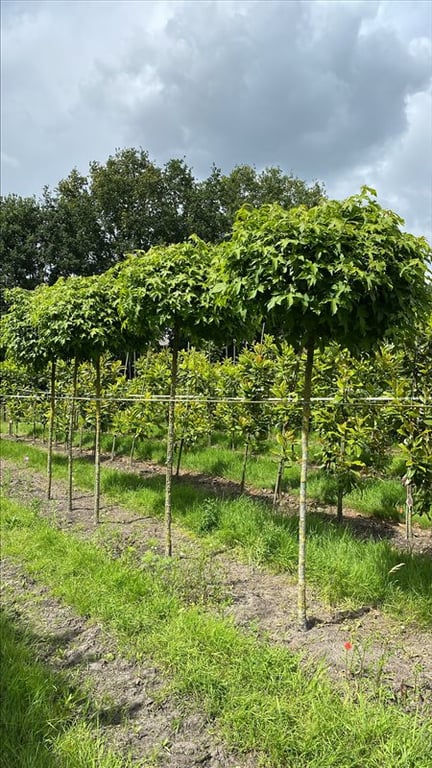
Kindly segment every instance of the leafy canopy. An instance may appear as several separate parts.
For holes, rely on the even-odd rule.
[[[174,329],[193,343],[206,339],[225,341],[227,335],[237,322],[235,310],[221,301],[216,306],[212,292],[215,252],[216,248],[193,236],[187,242],[164,247],[156,247],[145,253],[139,251],[128,255],[127,259],[116,268],[116,272],[119,294],[119,310],[126,328],[138,335],[146,342],[159,338],[168,330]]]
[[[342,201],[326,200],[311,209],[302,206],[286,211],[278,205],[265,205],[258,209],[241,209],[237,216],[231,241],[226,245],[225,279],[230,283],[232,294],[240,298],[246,309],[253,303],[259,306],[268,331],[283,335],[290,342],[298,346],[309,343],[312,338],[322,347],[334,339],[350,350],[372,346],[394,328],[410,324],[429,299],[425,278],[428,260],[432,252],[425,239],[401,231],[402,219],[393,212],[382,208],[377,202],[375,190],[364,187],[360,193]]]

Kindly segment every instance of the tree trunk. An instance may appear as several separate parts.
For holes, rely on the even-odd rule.
[[[95,448],[94,452],[95,470],[94,510],[94,524],[98,525],[99,521],[100,503],[100,442],[101,420],[101,392],[100,369],[100,357],[97,357],[95,364],[95,393],[96,397],[95,420]]]
[[[281,494],[281,489],[285,462],[285,458],[282,456],[279,461],[277,475],[274,492],[273,501],[273,509],[275,509]]]
[[[74,426],[75,406],[75,402],[77,391],[78,361],[75,357],[73,367],[72,392],[70,405],[68,431],[68,497],[67,501],[68,505],[68,512],[72,512],[73,480],[73,436]]]
[[[314,350],[314,344],[310,340],[306,349],[307,354],[305,372],[303,395],[302,423],[301,434],[301,465],[300,488],[299,519],[299,543],[298,566],[298,618],[299,628],[303,631],[307,630],[306,599],[306,516],[308,453],[309,430],[310,420],[310,405]]]
[[[339,486],[338,485],[337,494],[337,523],[342,523],[343,519],[343,495],[344,497],[343,487]]]
[[[248,434],[246,441],[244,449],[244,453],[242,469],[242,473],[240,487],[240,492],[243,493],[245,485],[246,473],[247,462],[249,451],[249,447],[250,439]]]
[[[114,434],[113,436],[111,452],[110,460],[113,461],[114,461],[115,457],[116,439],[116,435]]]
[[[175,474],[177,478],[179,475],[181,461],[184,444],[184,438],[181,438],[180,441],[178,453],[176,470]]]
[[[130,454],[129,459],[129,466],[132,466],[133,462],[135,446],[136,442],[136,435],[134,434],[132,438]]]
[[[175,405],[177,378],[179,333],[176,325],[174,332],[171,371],[170,396],[168,414],[167,449],[166,472],[165,511],[165,554],[170,557],[172,554],[172,486],[173,466],[174,444],[175,410]]]
[[[412,539],[412,522],[413,506],[414,506],[412,485],[408,482],[406,485],[406,494],[405,519],[405,523],[406,537],[407,541],[411,543]]]
[[[50,403],[49,424],[48,439],[47,462],[47,500],[51,499],[52,475],[52,464],[53,442],[55,415],[55,395],[56,373],[56,365],[55,361],[51,361]]]

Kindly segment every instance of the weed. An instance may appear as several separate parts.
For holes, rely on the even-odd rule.
[[[198,533],[202,534],[211,532],[219,526],[220,518],[220,506],[216,498],[205,498],[200,508],[200,521],[198,527]]]

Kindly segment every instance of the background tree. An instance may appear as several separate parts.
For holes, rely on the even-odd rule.
[[[43,220],[41,244],[46,281],[52,284],[60,277],[77,276],[87,276],[103,272],[113,263],[106,242],[105,234],[102,228],[90,189],[88,178],[79,174],[75,168],[66,179],[60,181],[53,193],[48,188],[44,189],[42,210]]]
[[[121,260],[125,253],[133,249],[146,251],[153,246],[183,242],[194,232],[199,230],[199,217],[202,207],[196,205],[196,182],[191,170],[183,159],[171,159],[162,168],[156,165],[145,150],[129,148],[118,151],[103,164],[94,162],[90,164],[92,198],[109,245],[112,263]]]
[[[19,287],[31,290],[44,280],[45,272],[44,259],[41,248],[41,234],[43,218],[43,213],[39,202],[34,198],[22,198],[16,195],[1,196],[0,205],[0,309],[5,310],[4,291],[9,288]]]

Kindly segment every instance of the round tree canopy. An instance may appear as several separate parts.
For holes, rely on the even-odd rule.
[[[234,295],[239,296],[244,307],[257,302],[266,323],[266,331],[282,335],[293,345],[315,344],[323,347],[332,339],[352,350],[370,347],[395,328],[411,324],[419,312],[426,308],[430,298],[426,280],[427,264],[431,257],[431,250],[426,240],[401,231],[402,219],[393,212],[384,209],[377,203],[375,190],[364,187],[360,193],[342,201],[326,200],[311,209],[302,206],[287,211],[276,205],[267,205],[257,209],[241,209],[238,213],[231,240],[226,245],[226,275]]]
[[[37,328],[40,341],[56,357],[63,359],[77,358],[81,360],[92,360],[104,353],[122,351],[127,345],[117,310],[116,284],[109,273],[97,276],[61,278],[52,286],[42,286],[35,291],[35,299],[33,305],[33,321]]]
[[[236,321],[233,305],[215,302],[213,293],[214,273],[213,265],[217,247],[208,244],[194,235],[188,242],[162,247],[155,247],[147,252],[138,251],[129,255],[117,268],[120,313],[128,330],[141,335],[143,342],[162,337],[166,331],[176,329],[183,336],[194,342],[205,339],[225,342],[227,334]]]

